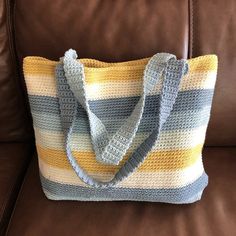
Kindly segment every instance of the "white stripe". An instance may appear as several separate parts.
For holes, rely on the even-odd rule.
[[[160,133],[159,140],[153,150],[174,150],[189,149],[203,143],[205,138],[206,126],[202,126],[194,129],[184,130],[163,131]],[[34,127],[36,139],[36,143],[42,147],[51,149],[64,150],[65,146],[64,136],[63,132],[55,131],[47,131],[47,130]],[[76,151],[92,151],[93,149],[91,143],[90,134],[77,134],[72,135],[72,149]],[[133,151],[148,137],[149,133],[138,133],[135,138],[131,147],[129,150]]]
[[[105,99],[112,98],[117,98],[131,96],[139,96],[141,93],[141,81],[130,81],[126,82],[122,81],[113,81],[111,80],[107,82],[97,83],[90,83],[86,85],[87,96],[89,100]],[[36,95],[57,97],[56,86],[56,82],[55,77],[43,75],[26,75],[25,77],[28,94],[32,95]],[[216,71],[211,71],[207,72],[197,72],[191,73],[183,77],[180,87],[180,91],[190,90],[197,89],[213,89],[215,84],[216,75]],[[160,85],[159,83],[153,91],[152,94],[157,94],[160,90]]]

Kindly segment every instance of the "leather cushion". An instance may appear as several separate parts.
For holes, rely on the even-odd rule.
[[[236,148],[206,148],[204,151],[204,159],[206,170],[209,176],[209,185],[204,192],[203,197],[201,201],[190,205],[174,205],[157,203],[133,202],[86,202],[64,201],[53,201],[46,199],[41,189],[38,172],[36,157],[30,167],[18,198],[14,213],[9,226],[7,235],[11,236],[18,235],[41,235],[91,235],[114,235],[143,235],[154,235],[165,236],[174,235],[186,236],[213,235],[217,236],[226,235],[236,235],[236,231],[234,219],[236,218],[236,187],[235,189],[236,167]]]
[[[29,159],[31,152],[31,148],[29,144],[25,143],[1,143],[0,146],[0,235],[2,235],[6,227],[13,207],[15,202],[15,200],[27,166],[28,166]]]

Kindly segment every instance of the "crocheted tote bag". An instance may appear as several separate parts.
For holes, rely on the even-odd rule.
[[[217,70],[217,56],[213,55],[202,56],[188,60],[178,60],[174,55],[166,53],[157,53],[153,57],[132,61],[113,63],[107,63],[92,59],[84,59],[78,60],[76,52],[70,48],[59,62],[53,61],[40,57],[25,57],[23,67],[24,73],[34,125],[41,182],[45,194],[49,199],[60,200],[90,200],[95,201],[118,200],[153,201],[179,204],[195,202],[201,198],[202,193],[208,182],[208,177],[204,170],[202,160],[202,150],[209,118]]]

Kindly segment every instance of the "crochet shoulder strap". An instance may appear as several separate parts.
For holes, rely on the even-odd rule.
[[[165,53],[161,53],[153,56],[148,63],[144,71],[143,86],[143,92],[140,99],[131,115],[123,126],[121,126],[129,130],[128,135],[121,129],[118,130],[119,136],[114,135],[110,141],[109,138],[102,152],[98,153],[104,155],[106,162],[113,163],[113,162],[117,156],[116,163],[123,158],[124,152],[123,147],[127,150],[137,130],[143,113],[146,96],[152,89],[161,75],[164,77],[159,101],[159,105],[158,118],[156,127],[145,141],[132,153],[130,157],[120,169],[111,181],[105,182],[97,181],[87,174],[86,171],[81,168],[72,154],[71,145],[71,139],[75,126],[78,122],[78,111],[75,105],[73,116],[70,120],[68,127],[65,128],[66,138],[66,150],[68,159],[70,162],[76,173],[82,181],[93,187],[111,187],[130,175],[145,159],[157,140],[161,129],[171,111],[176,98],[177,97],[180,80],[187,71],[187,65],[185,60],[176,60],[175,56]],[[91,125],[91,121],[102,125],[102,123],[91,111],[88,105],[84,88],[84,76],[83,65],[76,66],[79,62],[75,61],[77,55],[73,55],[74,51],[70,51],[64,58],[64,69],[60,63],[57,69],[58,89],[59,93],[64,91],[60,85],[60,81],[63,73],[60,73],[63,69],[70,88],[78,102],[83,106],[87,113],[90,123],[90,127],[95,128],[92,132],[101,134],[103,138],[106,137],[106,132],[105,128],[98,131],[96,130],[96,126]],[[129,141],[126,146],[124,142],[121,151],[114,154],[114,144],[121,143],[122,139],[118,139],[122,133],[126,141]],[[61,110],[67,106],[64,103],[62,107],[60,104]]]
[[[139,126],[143,114],[146,96],[151,92],[159,80],[167,63],[172,58],[176,58],[172,54],[162,53],[154,55],[149,61],[144,71],[143,80],[142,92],[139,100],[130,116],[125,121],[115,134],[110,139],[108,132],[100,119],[94,114],[90,108],[89,103],[87,98],[84,68],[83,64],[78,60],[76,60],[77,56],[76,52],[70,49],[64,54],[63,63],[66,80],[74,96],[80,104],[85,110],[87,114],[90,126],[90,131],[93,148],[95,152],[97,161],[107,164],[113,164],[117,165],[123,158],[131,145]],[[65,103],[62,98],[60,103]]]

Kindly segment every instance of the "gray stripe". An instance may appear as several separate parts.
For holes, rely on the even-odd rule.
[[[92,111],[101,119],[109,117],[114,118],[126,118],[130,115],[138,101],[139,97],[124,97],[126,98],[107,99],[103,100],[89,101],[90,106]],[[205,106],[211,105],[213,93],[213,89],[208,89],[204,90],[198,90],[180,91],[177,98],[173,108],[172,112],[192,110],[198,110]],[[58,98],[47,96],[29,95],[29,99],[32,112],[41,112],[59,114],[60,112]],[[159,99],[159,95],[155,95],[151,96],[147,96],[146,101],[146,106],[144,112],[143,117],[149,117],[154,115],[158,109],[156,101]],[[81,106],[78,108],[84,111]],[[81,112],[85,115],[87,113]]]
[[[202,109],[197,111],[193,111],[177,112],[172,112],[166,122],[163,126],[162,131],[179,130],[193,129],[207,124],[209,120],[210,112],[210,105]],[[32,112],[34,124],[34,126],[43,129],[55,131],[62,131],[61,119],[59,115],[57,114],[44,113]],[[146,132],[151,132],[155,127],[156,122],[155,121],[155,117],[147,117],[142,119],[141,123],[137,132],[137,133]],[[124,119],[114,119],[113,120],[109,119],[104,119],[102,120],[108,132],[112,134],[124,123]],[[76,132],[85,133],[89,133],[89,126],[88,121],[86,116],[82,115],[79,119],[80,128],[76,127]]]
[[[111,187],[102,189],[69,185],[58,183],[51,181],[40,175],[41,180],[44,191],[50,196],[54,196],[55,199],[76,200],[98,201],[105,200],[125,200],[146,201],[157,202],[176,203],[174,204],[183,203],[188,203],[193,202],[199,200],[201,193],[208,184],[208,177],[205,173],[194,182],[184,187],[179,188],[165,189],[159,189],[121,188]]]
[[[78,197],[70,196],[72,197],[62,196],[55,195],[49,192],[45,189],[43,189],[43,191],[47,198],[51,200],[65,200],[82,201],[124,201],[123,199],[115,199],[115,200],[107,198],[92,199],[91,196],[88,200],[88,198],[84,198],[80,197],[78,200]],[[177,204],[188,204],[193,203],[200,200],[202,195],[203,191],[201,191],[192,197],[183,201],[175,202],[166,202],[164,203]],[[148,200],[138,199],[134,201],[138,201],[143,202]],[[134,200],[126,199],[125,201],[132,201]],[[155,202],[153,201],[148,201],[151,202]]]

